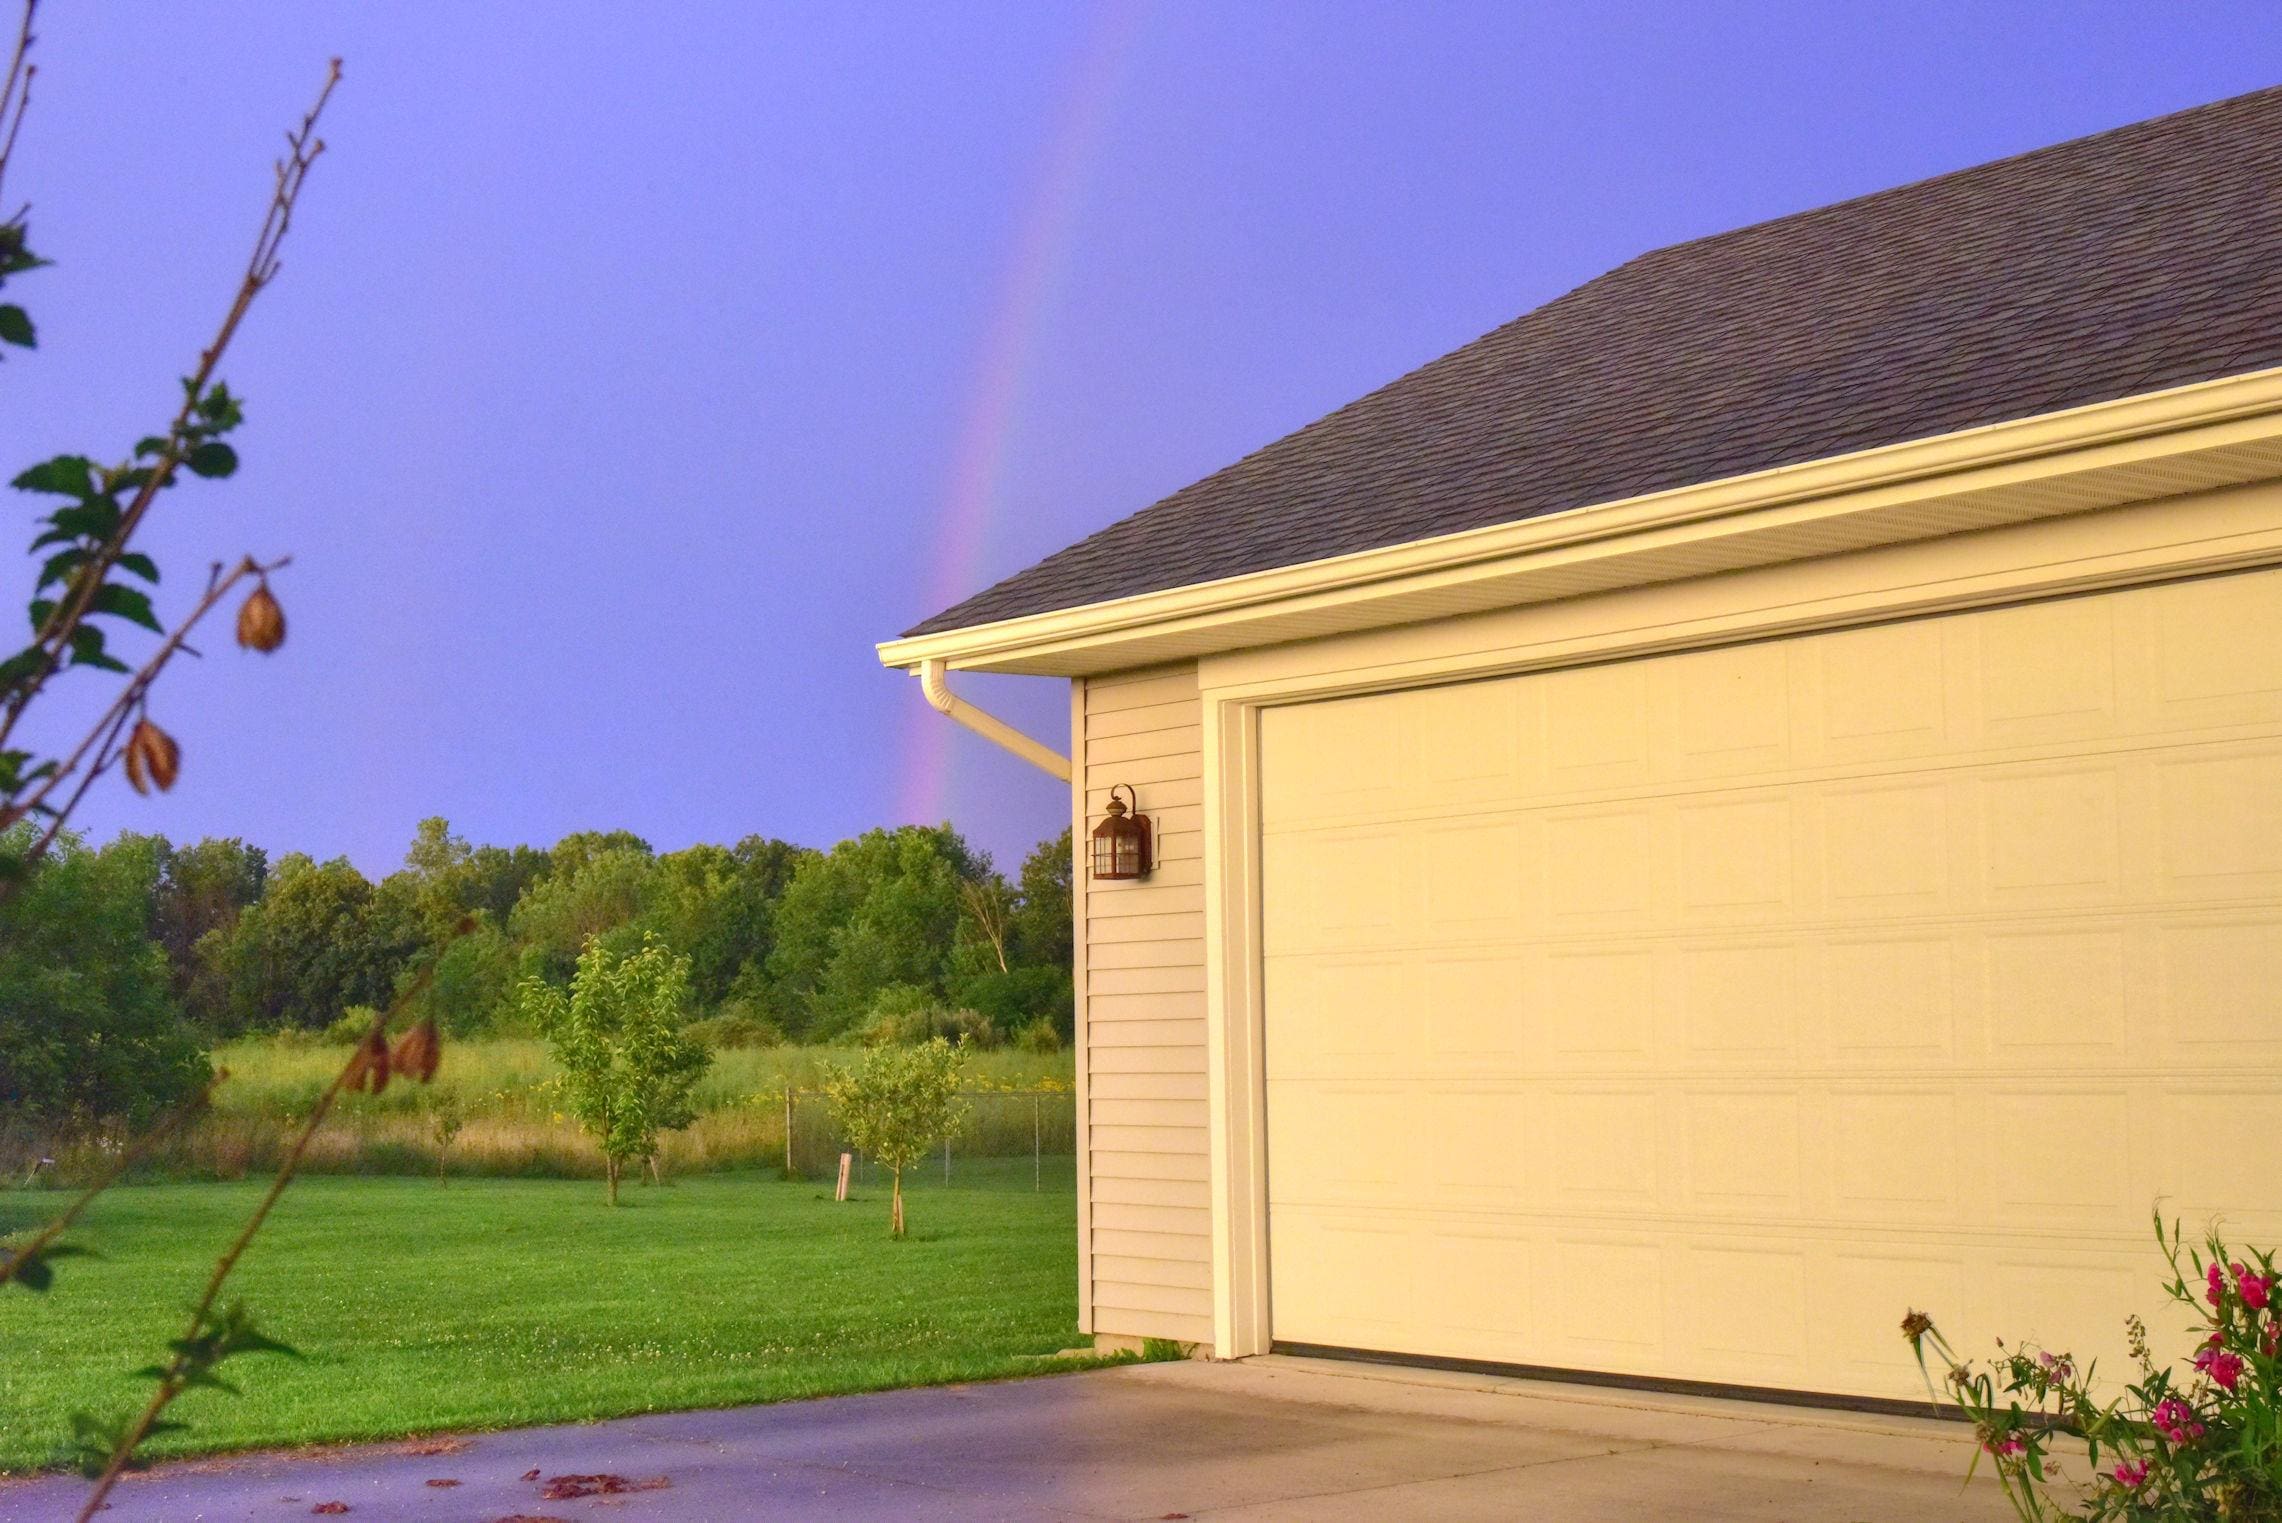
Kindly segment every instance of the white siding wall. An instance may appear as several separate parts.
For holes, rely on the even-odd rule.
[[[1074,706],[1076,760],[1082,769],[1077,890],[1081,1105],[1081,1313],[1093,1333],[1209,1342],[1212,1335],[1204,968],[1201,712],[1194,663],[1080,680]],[[1156,868],[1145,881],[1090,883],[1085,839],[1117,784],[1130,784],[1156,832]]]

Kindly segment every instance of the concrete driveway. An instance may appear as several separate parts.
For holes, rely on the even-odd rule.
[[[1295,1519],[1750,1520],[1941,1523],[2011,1516],[1986,1478],[1962,1488],[1970,1443],[1954,1425],[1276,1357],[1231,1364],[1159,1364],[1001,1384],[913,1391],[406,1443],[173,1464],[122,1485],[106,1523],[307,1518],[320,1503],[347,1503],[350,1516],[424,1523],[497,1523],[501,1520],[847,1520]],[[15,1523],[68,1518],[83,1494],[80,1482],[50,1479],[0,1485],[0,1518]],[[546,1501],[545,1479],[562,1474],[613,1475],[649,1488]]]

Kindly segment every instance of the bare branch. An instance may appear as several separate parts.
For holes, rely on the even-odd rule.
[[[77,773],[92,751],[95,759],[62,807],[53,811],[50,827],[23,859],[29,863],[44,853],[90,785],[113,762],[118,737],[172,657],[184,648],[188,636],[229,591],[248,577],[259,578],[290,564],[290,556],[263,563],[248,555],[224,574],[217,565],[198,604],[126,683],[64,762],[27,798],[18,803],[0,804],[0,831],[41,810],[50,796]]]
[[[61,664],[61,658],[112,568],[126,550],[157,495],[170,482],[186,454],[184,441],[214,372],[257,294],[279,271],[278,254],[308,172],[325,146],[313,131],[341,75],[340,59],[333,59],[316,102],[287,137],[289,154],[277,164],[275,185],[243,277],[221,325],[185,387],[185,399],[166,432],[167,447],[159,454],[109,539],[77,573],[66,596],[60,598],[39,631],[34,645],[45,653],[40,665],[10,697],[0,721],[0,747],[4,747],[23,713]]]
[[[32,29],[37,0],[26,0],[4,87],[0,85],[0,183],[4,183],[5,175],[30,98],[32,80],[38,70],[27,59],[36,39]]]

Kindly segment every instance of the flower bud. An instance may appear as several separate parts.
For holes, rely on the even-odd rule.
[[[263,579],[246,599],[237,615],[236,638],[241,647],[266,653],[275,651],[284,641],[287,629],[281,607]]]
[[[147,794],[152,786],[163,792],[171,789],[179,773],[180,748],[173,738],[146,718],[139,720],[130,734],[123,755],[128,781],[138,794]]]

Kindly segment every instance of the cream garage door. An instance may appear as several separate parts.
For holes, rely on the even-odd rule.
[[[1277,1341],[1863,1396],[1924,1396],[1896,1324],[1917,1306],[1978,1346],[2004,1332],[2120,1361],[2120,1317],[2135,1307],[2161,1327],[2147,1220],[2154,1203],[2271,1245],[2282,1234],[2282,572],[2269,571],[1692,653],[1272,709],[1262,724],[1263,934],[1272,1328]]]

